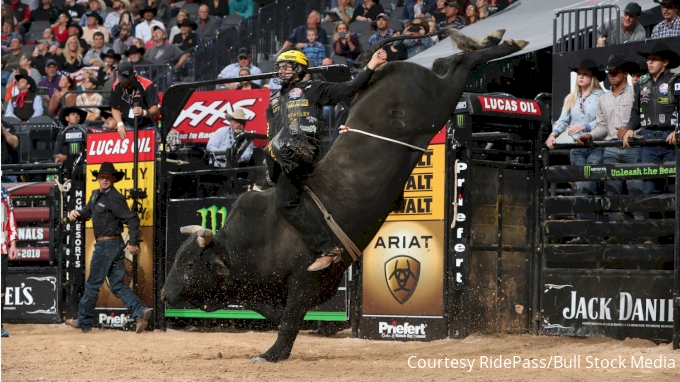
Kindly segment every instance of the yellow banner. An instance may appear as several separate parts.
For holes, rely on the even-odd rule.
[[[368,247],[364,250],[362,270],[363,314],[429,316],[443,316],[444,256],[444,221],[423,221],[421,222],[386,222]]]
[[[398,212],[393,212],[387,217],[387,221],[413,221],[444,220],[445,174],[445,144],[429,145],[427,152],[423,154],[421,161],[416,166],[406,184],[404,191],[405,201],[402,206],[402,210]]]
[[[152,161],[138,162],[139,171],[138,172],[138,187],[146,191],[147,198],[141,201],[143,212],[141,219],[141,226],[146,227],[153,227],[153,222],[154,196],[155,192],[154,183],[154,170],[155,162]],[[125,196],[129,206],[132,208],[133,199],[127,199],[129,189],[133,188],[133,163],[114,163],[116,170],[122,171],[126,174],[122,180],[113,185],[119,192]],[[100,187],[92,172],[99,170],[100,164],[93,165],[87,165],[88,182],[86,186],[88,201],[93,191]],[[92,222],[90,219],[86,224],[86,228],[92,228]]]

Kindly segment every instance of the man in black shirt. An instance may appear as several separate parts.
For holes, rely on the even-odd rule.
[[[320,211],[310,211],[300,208],[300,198],[307,179],[312,172],[319,157],[319,148],[322,119],[322,106],[337,103],[354,95],[367,84],[376,68],[386,62],[386,53],[383,49],[375,52],[367,66],[352,80],[344,83],[332,83],[314,80],[304,81],[308,63],[307,57],[299,50],[290,50],[283,53],[277,58],[276,67],[278,75],[277,81],[281,84],[281,89],[272,93],[267,113],[269,143],[266,149],[270,180],[276,184],[276,207],[292,226],[300,232],[304,241],[319,258],[307,269],[313,271],[322,270],[339,261],[342,250],[334,244],[334,236],[325,222],[319,218]]]
[[[129,209],[124,197],[112,185],[123,178],[124,173],[116,170],[112,163],[105,162],[100,165],[100,170],[91,172],[98,180],[100,188],[94,191],[87,205],[81,210],[72,210],[69,215],[70,221],[92,219],[95,239],[95,248],[90,264],[90,273],[85,285],[85,292],[79,303],[78,319],[69,319],[65,322],[73,328],[79,328],[84,332],[91,331],[99,289],[107,277],[110,284],[110,289],[124,304],[132,313],[132,317],[137,319],[136,333],[141,333],[147,325],[152,312],[135,294],[133,290],[124,283],[125,270],[125,251],[129,251],[133,256],[139,253],[138,240],[140,221],[139,217]],[[129,232],[129,242],[126,247],[121,235],[123,228],[123,224],[127,224]]]
[[[154,128],[154,117],[159,114],[159,108],[158,106],[160,102],[157,90],[153,82],[148,79],[137,75],[131,63],[125,62],[118,65],[117,70],[118,79],[114,82],[112,93],[110,98],[111,112],[117,124],[117,128],[121,139],[125,139],[126,135],[126,128],[132,130],[136,119],[138,129]]]
[[[194,32],[197,28],[197,24],[193,21],[188,19],[185,19],[177,24],[181,31],[181,33],[175,35],[173,39],[172,43],[176,46],[181,50],[185,52],[191,49],[197,45],[199,41],[198,35]]]
[[[57,8],[52,5],[52,0],[42,0],[42,5],[31,12],[31,21],[48,21],[51,25],[56,21],[58,16],[58,12]]]

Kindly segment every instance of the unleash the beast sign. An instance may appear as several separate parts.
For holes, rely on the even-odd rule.
[[[266,112],[269,102],[269,89],[258,89],[256,90],[221,90],[198,92],[194,92],[175,121],[173,126],[181,135],[182,142],[207,143],[212,133],[221,128],[229,125],[229,121],[225,118],[227,114],[231,114],[237,109],[243,109],[248,121],[245,130],[265,135],[267,130]]]

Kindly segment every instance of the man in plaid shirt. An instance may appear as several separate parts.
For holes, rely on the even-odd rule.
[[[652,31],[651,38],[656,38],[680,36],[680,17],[678,17],[678,12],[680,9],[680,0],[653,0],[657,3],[660,3],[664,20],[655,26]]]
[[[16,242],[18,238],[16,223],[13,210],[14,210],[10,194],[3,185],[1,189],[0,216],[1,236],[1,276],[2,306],[4,309],[6,284],[9,259],[14,260],[16,257]],[[2,330],[2,337],[8,337],[9,333],[5,331],[3,325]]]
[[[394,32],[393,30],[388,28],[388,24],[389,16],[384,13],[380,13],[376,19],[376,25],[377,29],[376,33],[371,36],[368,41],[368,45],[365,47],[366,49],[385,39],[389,38],[393,36]]]

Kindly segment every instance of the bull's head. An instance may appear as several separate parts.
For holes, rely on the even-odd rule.
[[[222,286],[226,283],[229,273],[227,268],[216,252],[212,242],[213,234],[211,230],[204,229],[199,226],[187,226],[181,228],[181,232],[192,235],[181,245],[177,252],[175,260],[170,271],[167,276],[161,292],[161,300],[171,306],[184,301],[205,310],[211,310],[216,304],[216,299]]]

